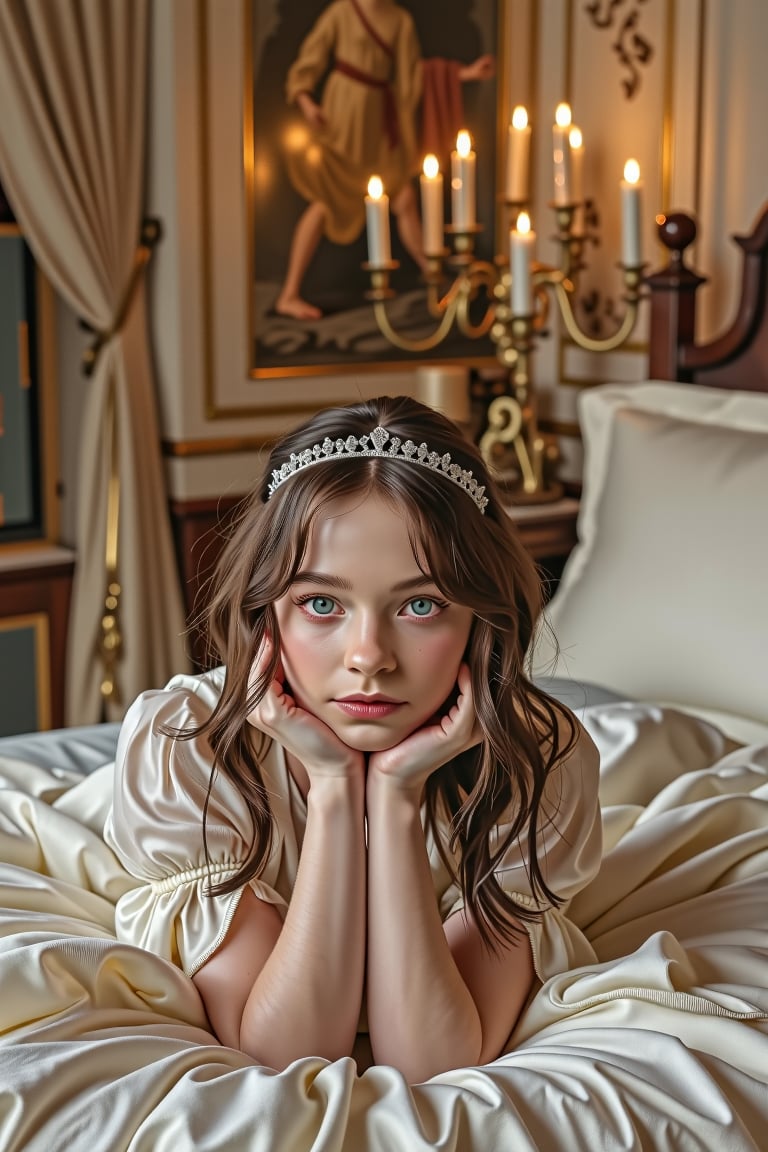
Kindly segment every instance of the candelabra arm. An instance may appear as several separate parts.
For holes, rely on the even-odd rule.
[[[392,326],[386,311],[386,307],[382,301],[374,301],[374,313],[379,328],[382,333],[392,345],[404,351],[417,353],[429,351],[438,346],[447,336],[454,322],[458,304],[459,297],[455,296],[449,300],[446,296],[446,307],[440,323],[436,329],[428,336],[421,339],[410,339],[399,334]]]
[[[469,307],[478,287],[484,285],[491,296],[498,279],[498,273],[493,265],[485,261],[479,261],[472,264],[457,282],[461,285],[457,311],[457,321],[460,331],[469,338],[474,339],[481,338],[489,332],[494,321],[495,309],[493,303],[489,304],[483,317],[478,324],[474,324],[470,318]]]
[[[453,295],[453,285],[444,296],[441,296],[437,284],[429,283],[427,287],[427,306],[429,314],[434,318],[441,319],[450,303]]]
[[[606,352],[616,349],[626,341],[635,326],[638,312],[639,297],[636,293],[627,298],[625,312],[620,325],[616,332],[605,338],[596,338],[590,337],[580,329],[575,317],[571,301],[571,295],[563,279],[552,279],[551,283],[555,293],[566,330],[574,343],[584,350],[592,352]]]

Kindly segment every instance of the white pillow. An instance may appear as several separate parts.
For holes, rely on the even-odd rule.
[[[582,393],[580,415],[585,448],[584,488],[579,520],[579,540],[546,614],[560,647],[559,661],[545,629],[540,632],[534,655],[535,674],[554,674],[597,683],[636,698],[672,702],[695,709],[712,709],[768,723],[768,396],[694,386],[651,382],[639,385],[608,385]]]

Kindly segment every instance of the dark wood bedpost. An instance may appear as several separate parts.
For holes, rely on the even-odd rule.
[[[681,347],[694,342],[696,303],[696,291],[706,278],[699,275],[686,265],[684,253],[696,237],[696,224],[692,217],[680,211],[658,218],[658,231],[660,239],[670,253],[667,266],[645,278],[645,282],[650,291],[650,309],[649,378],[688,381],[692,380],[692,372],[681,367],[679,353]]]

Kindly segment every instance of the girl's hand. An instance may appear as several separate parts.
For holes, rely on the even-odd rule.
[[[384,779],[407,791],[412,791],[419,799],[424,782],[437,769],[461,753],[481,742],[482,734],[475,712],[469,667],[462,663],[458,675],[458,698],[447,713],[416,731],[392,748],[371,754],[368,766],[368,779]]]
[[[297,704],[285,682],[283,666],[279,661],[275,676],[263,697],[246,717],[250,724],[275,740],[304,765],[311,784],[321,777],[343,777],[364,779],[364,759],[361,753],[346,746],[327,725]],[[260,675],[268,664],[273,654],[273,641],[267,637],[253,662],[249,679],[249,692],[253,688]]]

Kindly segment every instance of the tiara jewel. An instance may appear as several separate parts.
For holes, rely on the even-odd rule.
[[[284,482],[305,469],[324,462],[361,458],[378,457],[425,467],[443,476],[466,492],[483,515],[488,502],[484,486],[479,485],[472,472],[453,462],[449,453],[440,454],[430,450],[426,443],[416,444],[408,438],[404,443],[399,436],[392,436],[384,427],[378,426],[370,433],[357,437],[350,435],[346,439],[326,437],[322,442],[300,452],[291,454],[288,460],[272,472],[272,482],[268,487],[267,500],[271,497]]]

